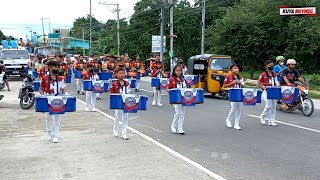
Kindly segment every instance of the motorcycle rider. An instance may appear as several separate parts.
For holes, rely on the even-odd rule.
[[[280,84],[283,86],[293,86],[295,81],[299,81],[303,84],[305,84],[305,82],[303,78],[301,77],[299,72],[295,69],[296,63],[297,62],[293,59],[288,59],[287,62],[287,68],[283,70],[282,69],[281,75],[281,79]]]
[[[280,85],[283,86],[294,86],[296,80],[302,83],[303,84],[305,84],[305,82],[303,78],[301,77],[299,72],[295,69],[296,63],[297,62],[293,59],[288,59],[287,62],[287,68],[283,70],[282,69],[281,76]],[[287,109],[289,108],[287,104],[283,104],[282,107],[283,109]]]

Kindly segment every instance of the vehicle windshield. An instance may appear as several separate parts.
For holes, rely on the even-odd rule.
[[[231,59],[227,58],[213,58],[211,62],[210,69],[213,70],[222,70],[229,69],[229,68],[231,64]]]
[[[3,60],[10,59],[27,59],[29,58],[28,51],[26,50],[2,50],[0,54],[0,59],[5,59]]]

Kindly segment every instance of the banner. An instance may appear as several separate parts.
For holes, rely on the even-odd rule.
[[[254,89],[244,88],[242,89],[243,97],[243,104],[246,105],[255,105],[257,102],[257,96],[258,90]]]
[[[96,93],[102,93],[104,90],[104,81],[96,81],[92,80],[93,92]]]
[[[194,76],[192,75],[184,75],[186,85],[189,86],[193,86],[194,84]]]
[[[68,98],[67,96],[47,96],[47,98],[49,109],[49,113],[50,115],[59,114],[65,114],[66,105]]]
[[[166,78],[159,78],[160,80],[160,89],[162,90],[167,89],[169,82],[170,81]]]
[[[295,87],[285,86],[281,86],[281,92],[282,96],[281,94],[282,102],[285,104],[291,104],[293,102],[294,98]]]
[[[124,110],[124,113],[136,113],[138,110],[140,97],[139,95],[129,94],[122,94],[122,98]]]
[[[185,106],[195,106],[196,104],[196,99],[197,91],[196,89],[188,88],[183,88],[179,89],[181,93],[182,99],[182,105]]]

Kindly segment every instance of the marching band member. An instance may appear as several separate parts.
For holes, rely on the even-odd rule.
[[[164,76],[165,76],[162,66],[162,62],[159,60],[160,61],[156,61],[156,66],[152,71],[152,77],[156,77],[161,78]],[[161,91],[160,87],[153,87],[154,97],[152,104],[153,106],[157,105],[161,107],[162,106],[164,106],[161,103]]]
[[[39,77],[41,80],[44,76],[49,75],[49,71],[48,64],[49,60],[48,59],[44,59],[43,61],[43,65],[39,70]]]
[[[96,74],[102,73],[101,72],[102,62],[100,61],[98,55],[96,54],[93,55],[93,60],[91,62],[92,66],[93,64],[93,69]],[[100,95],[99,93],[96,93],[96,99],[101,100]]]
[[[183,59],[179,59],[177,62],[177,64],[181,66],[182,70],[182,74],[184,75],[188,75],[187,70],[188,70],[184,63]]]
[[[277,75],[272,71],[274,67],[273,66],[273,62],[270,60],[265,61],[266,71],[261,74],[258,82],[258,86],[262,89],[264,90],[262,96],[262,97],[266,104],[265,103],[265,107],[261,115],[260,116],[261,122],[262,124],[266,124],[265,118],[267,117],[265,116],[269,116],[268,126],[276,126],[278,125],[274,122],[276,114],[276,108],[277,100],[273,99],[267,99],[267,95],[266,88],[270,86],[280,86],[279,81],[278,83]]]
[[[171,131],[174,133],[176,133],[184,135],[185,133],[185,131],[183,129],[183,122],[184,124],[186,106],[182,106],[181,104],[174,104],[175,113],[171,126]],[[168,90],[170,89],[177,88],[185,88],[187,87],[184,80],[182,76],[182,70],[181,66],[177,65],[176,65],[173,70],[173,73],[171,78],[169,79]]]
[[[59,75],[62,76],[66,76],[68,72],[68,67],[66,63],[65,63],[62,55],[57,56],[55,57],[57,62],[59,63]]]
[[[126,94],[130,92],[130,86],[129,82],[124,80],[126,73],[124,68],[120,68],[118,69],[117,70],[117,76],[118,80],[113,82],[112,85],[111,89],[110,87],[110,92],[114,94]],[[113,128],[113,132],[114,136],[118,137],[118,131],[119,123],[120,119],[122,121],[122,125],[121,138],[125,139],[123,140],[127,140],[130,138],[127,136],[128,118],[128,113],[124,113],[123,110],[115,110],[115,119]]]
[[[65,83],[63,77],[59,76],[58,77],[59,70],[59,66],[58,62],[54,61],[49,61],[48,64],[49,71],[49,75],[46,75],[42,77],[40,87],[40,94],[45,95],[55,95],[64,94],[66,90],[64,90],[67,85]],[[61,115],[59,114],[51,115],[48,113],[46,113],[46,124],[48,135],[48,140],[53,142],[54,143],[58,143],[58,138],[60,127],[60,123]]]
[[[124,57],[124,65],[127,72],[131,71],[130,70],[130,62],[129,55],[126,53]]]
[[[131,62],[131,69],[132,69],[136,72],[140,72],[141,69],[143,69],[143,64],[140,59],[140,57],[141,56],[137,55],[135,56],[135,60]],[[140,83],[140,79],[136,79],[136,85],[135,92],[138,92],[139,90]]]
[[[86,62],[85,64],[83,55],[80,55],[76,64],[75,65],[75,69],[78,71],[80,71],[80,73],[84,71],[86,67]],[[83,88],[83,79],[76,79],[77,92],[78,94],[82,93],[80,94],[85,94]]]
[[[95,93],[92,91],[86,91],[86,106],[85,111],[96,111],[95,106],[96,106],[96,102],[97,96],[95,95],[99,93]],[[94,73],[94,68],[92,64],[88,64],[87,67],[87,71],[83,72],[83,79],[86,80],[90,80],[95,81],[99,80],[99,77],[95,71]]]
[[[109,62],[110,66],[108,67],[109,71],[114,71],[114,70],[116,67],[115,57],[113,55],[111,56],[110,57],[110,61]]]
[[[225,79],[223,87],[226,88],[242,88],[243,84],[244,86],[243,77],[239,75],[239,69],[238,65],[234,64],[230,66],[230,71],[231,69],[232,74],[227,75]],[[231,120],[235,119],[234,128],[238,130],[241,130],[241,128],[239,125],[241,116],[242,102],[230,102],[231,106],[231,109],[226,120],[227,127],[231,128],[232,126]]]

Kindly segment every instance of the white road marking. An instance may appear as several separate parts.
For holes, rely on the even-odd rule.
[[[226,179],[217,174],[206,168],[200,164],[186,157],[170,148],[157,141],[150,137],[128,126],[128,129],[136,134],[140,135],[140,136],[158,146],[168,152],[186,162],[200,170],[207,174],[209,176],[214,178],[218,180],[226,180]],[[116,119],[112,116],[105,113],[98,109],[96,109],[97,111],[98,112],[103,115],[112,120],[114,120]],[[77,98],[78,101],[86,105],[86,102],[83,101]],[[122,124],[121,121],[120,124]]]
[[[152,93],[154,92],[149,90],[143,89],[139,89],[139,90],[151,93]],[[162,96],[166,96],[168,94],[161,94]]]
[[[134,124],[137,126],[146,127],[154,130],[160,133],[163,131],[157,129],[150,126],[138,124]]]
[[[132,120],[140,118],[140,116],[133,116],[135,117],[130,117],[127,119]]]
[[[297,128],[303,129],[306,130],[315,132],[320,133],[320,130],[310,128],[297,125],[293,124],[280,121],[276,120],[274,121],[280,124],[283,124]],[[255,118],[259,118],[260,120],[260,117],[255,115],[247,115]]]

